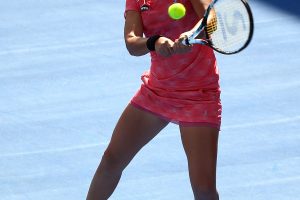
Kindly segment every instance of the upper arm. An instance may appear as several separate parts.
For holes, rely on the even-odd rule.
[[[136,37],[142,37],[143,35],[143,29],[142,22],[141,18],[140,13],[139,13],[135,11],[129,10],[130,11],[126,11],[125,25],[124,28],[124,37],[126,44],[128,43],[131,38]]]
[[[203,18],[205,11],[208,8],[209,4],[213,1],[211,0],[190,0],[192,4],[195,11],[199,17],[199,18]]]
[[[138,56],[144,55],[148,53],[149,49],[147,48],[146,43],[147,39],[143,37],[143,26],[141,16],[139,12],[131,10],[127,10],[129,11],[126,11],[125,25],[124,30],[124,36],[125,42],[127,49],[131,55]]]

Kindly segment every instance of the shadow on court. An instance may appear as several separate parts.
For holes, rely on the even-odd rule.
[[[289,13],[298,17],[300,17],[300,2],[296,0],[263,0],[257,0],[257,1],[265,3],[269,5],[277,8]]]

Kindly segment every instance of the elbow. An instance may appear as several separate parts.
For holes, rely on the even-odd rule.
[[[139,56],[143,55],[139,53],[139,51],[134,47],[136,46],[129,44],[131,43],[126,43],[126,47],[128,52],[131,56]]]
[[[136,52],[134,46],[135,45],[131,42],[131,38],[125,38],[125,42],[126,48],[129,54],[133,56],[135,56]]]
[[[130,55],[135,56],[142,56],[148,53],[148,49],[145,48],[145,43],[142,38],[130,37],[129,38],[125,38],[125,42],[127,50],[128,51]]]
[[[131,45],[130,47],[130,45],[126,43],[126,47],[128,52],[131,56],[137,56],[136,54],[136,50],[135,52],[134,47],[133,49]]]

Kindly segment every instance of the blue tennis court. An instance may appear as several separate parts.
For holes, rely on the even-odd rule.
[[[54,1],[50,0],[12,0],[0,2],[0,200],[81,200],[85,198],[91,179],[110,138],[111,133],[120,114],[140,85],[140,76],[148,67],[150,63],[148,56],[136,58],[128,55],[123,39],[123,12],[125,1],[67,0]],[[287,0],[284,5],[280,0],[254,0],[250,2],[255,19],[255,31],[253,40],[249,48],[237,55],[227,56],[217,54],[221,77],[223,112],[223,121],[220,135],[218,165],[218,189],[222,200],[300,200],[300,194],[300,71],[300,5],[298,1]],[[188,200],[193,198],[188,176],[187,165],[177,125],[171,124],[140,152],[126,170],[117,189],[110,199],[117,200]]]

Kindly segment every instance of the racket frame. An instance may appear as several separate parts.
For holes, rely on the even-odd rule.
[[[214,5],[218,0],[213,0],[209,5],[205,12],[205,13],[199,26],[192,34],[182,41],[183,44],[188,46],[194,44],[208,45],[209,46],[219,53],[229,55],[238,53],[247,47],[251,41],[253,36],[254,28],[254,22],[252,12],[249,5],[246,0],[240,0],[244,5],[248,13],[249,19],[250,29],[248,39],[243,46],[238,49],[235,51],[229,51],[231,52],[224,51],[214,45],[210,38],[209,38],[206,30],[207,24],[207,20],[210,12]],[[197,38],[198,35],[204,31],[205,35],[206,38],[204,39]]]

